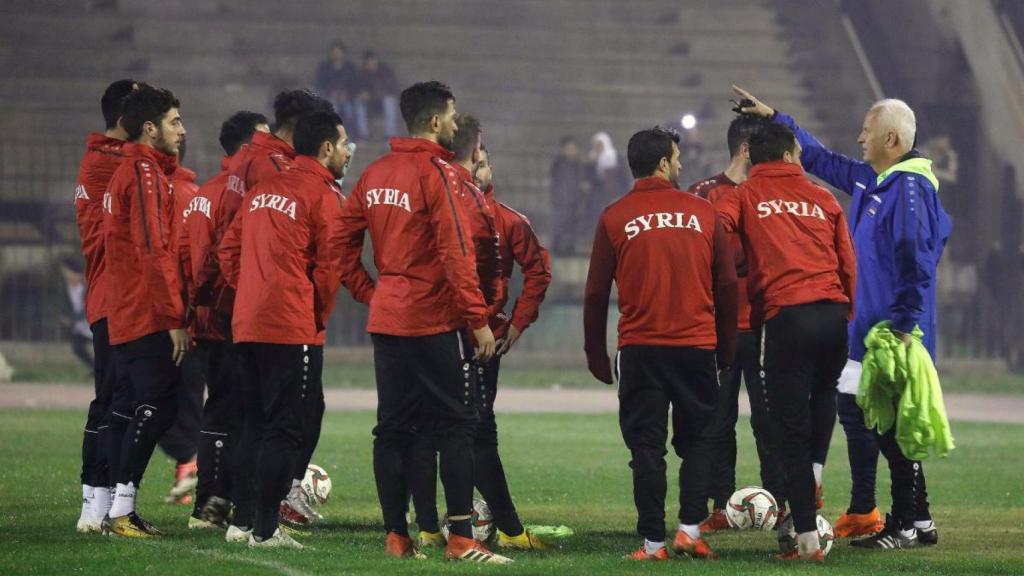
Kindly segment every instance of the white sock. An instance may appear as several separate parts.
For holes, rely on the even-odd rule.
[[[699,539],[701,536],[700,532],[699,525],[688,525],[680,523],[678,529],[686,534],[686,535],[695,540]]]
[[[649,540],[645,539],[644,545],[646,553],[650,555],[656,554],[658,550],[665,547],[664,541],[657,542],[653,542]]]
[[[106,487],[95,488],[94,496],[91,508],[91,517],[100,522],[108,512],[111,506],[112,501],[110,489]]]
[[[83,519],[91,517],[90,512],[93,502],[94,496],[96,491],[94,487],[83,484],[82,487],[82,508],[80,516]]]
[[[912,528],[908,529],[900,529],[900,533],[902,537],[907,538],[912,538],[916,537],[916,528]]]
[[[114,518],[127,515],[134,512],[136,489],[134,483],[130,482],[127,484],[118,483],[116,486],[116,492],[109,513],[110,517]]]
[[[815,481],[817,485],[822,485],[823,467],[824,465],[820,463],[813,463],[812,468],[814,476]]]
[[[820,549],[820,545],[819,536],[816,530],[813,531],[801,533],[797,535],[797,546],[800,556],[804,558],[811,556],[816,551]]]
[[[930,530],[934,528],[934,524],[932,520],[927,520],[923,521],[914,521],[914,527],[918,530]]]

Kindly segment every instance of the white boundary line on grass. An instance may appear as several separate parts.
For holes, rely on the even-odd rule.
[[[306,572],[279,562],[251,557],[246,555],[226,553],[222,551],[213,549],[194,548],[179,546],[168,540],[163,540],[148,543],[153,545],[174,550],[178,552],[184,551],[210,557],[218,561],[243,563],[273,570],[285,576],[313,576],[312,572]],[[251,551],[246,547],[245,551],[256,552],[267,552],[265,551]]]

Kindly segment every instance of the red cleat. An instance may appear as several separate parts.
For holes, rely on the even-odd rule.
[[[673,548],[676,554],[687,556],[691,558],[712,560],[717,558],[717,553],[714,552],[702,538],[694,540],[684,532],[680,530],[676,534],[673,544]]]
[[[838,518],[834,525],[834,533],[836,538],[847,538],[861,536],[868,536],[873,535],[881,531],[884,527],[884,522],[877,507],[866,514],[859,514],[845,513]]]
[[[715,509],[708,517],[705,521],[700,524],[699,528],[702,533],[728,530],[732,528],[723,509]]]
[[[309,519],[294,509],[285,502],[281,502],[279,509],[279,521],[286,526],[297,529],[303,529],[309,527]]]
[[[670,559],[666,548],[664,547],[659,548],[654,554],[647,553],[645,545],[641,544],[638,550],[626,556],[624,559],[638,561],[666,561]]]
[[[385,545],[385,554],[390,557],[406,559],[404,558],[422,559],[426,557],[418,551],[410,537],[393,532],[388,532]]]
[[[479,563],[508,564],[513,563],[512,559],[495,553],[488,549],[483,543],[471,538],[467,538],[450,533],[445,550],[445,559],[452,561],[467,561]]]

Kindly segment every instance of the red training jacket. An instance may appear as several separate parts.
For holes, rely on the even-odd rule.
[[[85,272],[87,289],[86,300],[86,314],[88,322],[92,324],[108,316],[103,304],[108,296],[105,280],[105,261],[103,225],[104,213],[103,207],[104,195],[112,176],[124,157],[122,150],[124,141],[108,137],[100,133],[92,133],[87,136],[86,150],[81,161],[75,193],[76,218],[79,229],[82,253],[85,260]]]
[[[186,315],[189,331],[194,339],[224,341],[223,330],[213,309],[204,305],[197,305],[194,301],[190,288],[194,266],[192,262],[192,244],[188,222],[189,217],[198,203],[196,197],[201,189],[196,183],[196,172],[178,165],[170,177],[174,193],[175,217],[173,222],[177,232],[172,233],[179,243],[178,250],[182,283],[183,298],[189,311]]]
[[[299,156],[294,161],[290,170],[250,188],[245,206],[239,212],[241,226],[232,225],[220,246],[219,254],[222,261],[239,261],[240,267],[226,270],[227,283],[237,287],[232,323],[234,342],[323,345],[324,330],[335,303],[335,295],[340,285],[341,237],[340,207],[342,194],[329,170],[311,157]]]
[[[502,283],[501,293],[503,297],[494,307],[503,321],[495,322],[497,316],[492,316],[491,324],[497,338],[502,338],[509,323],[522,333],[538,318],[539,310],[552,279],[549,251],[541,245],[527,217],[504,204],[495,200],[492,186],[485,191],[485,196],[494,210],[498,233],[501,268],[500,278]],[[523,274],[523,284],[521,292],[514,305],[510,320],[503,312],[509,297],[509,286],[513,271],[513,263],[518,264]]]
[[[185,327],[179,270],[178,244],[172,234],[174,202],[173,191],[167,176],[174,169],[176,157],[163,154],[150,146],[127,142],[123,147],[125,159],[115,172],[109,184],[105,201],[104,234],[107,281],[113,291],[107,304],[110,341],[111,345],[121,344],[158,332]]]
[[[731,366],[735,353],[736,329],[736,274],[731,247],[714,208],[709,202],[693,195],[681,193],[662,177],[639,178],[630,192],[604,210],[596,228],[584,303],[585,349],[591,371],[605,382],[611,382],[610,366],[606,349],[606,332],[608,301],[613,278],[618,286],[618,304],[621,315],[618,326],[618,346],[649,345],[717,349],[720,366]]]
[[[852,309],[856,264],[852,243],[842,208],[830,193],[806,178],[801,165],[775,161],[755,165],[750,173],[749,179],[723,198],[717,205],[727,230],[738,232],[742,240],[749,267],[749,288],[752,307],[752,324],[756,328],[776,314],[781,307],[824,301],[850,303]]]
[[[737,275],[738,331],[751,331],[750,317],[751,309],[748,293],[748,282],[745,257],[743,254],[742,243],[738,235],[730,232],[729,237],[733,250],[734,258],[737,268]],[[691,185],[688,191],[708,200],[715,206],[727,192],[738,186],[722,172],[712,177],[698,182]]]
[[[487,201],[483,193],[477,186],[470,171],[459,164],[451,164],[459,178],[455,188],[458,198],[462,201],[463,211],[466,216],[475,252],[477,274],[480,280],[480,288],[486,302],[490,308],[488,316],[492,317],[502,310],[496,306],[498,301],[507,300],[507,296],[501,293],[506,284],[501,280],[502,265],[496,221],[495,210]]]
[[[342,208],[344,245],[342,265],[344,282],[357,300],[371,305],[367,329],[371,333],[405,336],[419,336],[443,333],[468,326],[477,330],[488,323],[488,310],[479,286],[473,242],[456,190],[458,175],[449,162],[453,154],[436,143],[421,138],[391,138],[391,151],[368,166]],[[374,258],[379,275],[376,288],[360,259],[366,230],[372,241]]]

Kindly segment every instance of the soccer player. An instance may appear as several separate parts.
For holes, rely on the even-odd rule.
[[[716,206],[727,230],[739,232],[748,263],[752,327],[761,329],[762,383],[769,411],[775,420],[770,445],[780,456],[786,472],[786,485],[798,546],[793,550],[779,555],[779,559],[823,561],[816,524],[816,504],[821,468],[824,464],[836,417],[836,384],[847,358],[847,317],[851,313],[856,263],[843,211],[832,194],[808,180],[799,163],[800,148],[791,130],[779,124],[767,123],[749,137],[749,153],[752,165],[748,180],[722,198]]]
[[[197,461],[198,475],[194,507],[188,523],[190,528],[226,527],[231,510],[233,443],[238,440],[241,405],[236,399],[239,392],[236,349],[231,343],[230,316],[218,308],[215,295],[222,293],[223,283],[216,256],[216,223],[222,210],[230,159],[251,142],[255,131],[269,133],[268,121],[262,114],[240,110],[222,123],[219,140],[225,155],[221,161],[221,171],[201,186],[186,211],[182,242],[188,247],[187,264],[184,269],[192,314],[193,334],[197,348],[196,353],[204,358],[203,370],[207,384],[207,399],[203,409]]]
[[[794,129],[802,148],[801,159],[808,171],[852,196],[851,210],[858,265],[857,307],[850,328],[850,360],[840,382],[837,411],[847,439],[852,481],[850,508],[835,523],[836,536],[877,535],[857,542],[860,547],[891,549],[937,544],[938,534],[930,513],[923,463],[906,459],[895,442],[894,430],[884,436],[866,428],[863,413],[855,402],[861,362],[865,353],[864,337],[876,323],[889,319],[908,343],[915,325],[924,331],[923,343],[935,360],[937,324],[936,283],[937,266],[953,226],[937,195],[938,183],[930,164],[914,147],[917,120],[912,109],[900,100],[888,99],[877,102],[866,112],[858,142],[863,148],[863,162],[830,151],[786,114],[779,113],[744,90],[734,87],[735,92],[755,105],[744,110],[771,118]],[[884,524],[875,502],[875,484],[879,450],[888,459],[892,483],[892,513]],[[911,221],[918,223],[912,226],[902,224]]]
[[[322,354],[314,355],[314,347],[322,350],[323,336],[340,284],[340,205],[342,196],[334,181],[342,176],[348,157],[347,136],[340,117],[333,112],[314,112],[299,118],[294,127],[294,157],[290,169],[249,189],[247,201],[240,211],[242,226],[232,226],[219,249],[222,261],[239,261],[238,268],[226,267],[225,280],[237,290],[232,325],[234,341],[238,343],[246,367],[243,388],[245,428],[239,449],[244,471],[253,473],[242,487],[239,508],[244,513],[248,497],[255,496],[250,515],[234,519],[232,527],[249,533],[248,545],[255,548],[303,547],[279,528],[279,504],[289,490],[294,469],[323,413],[318,373],[322,368]]]
[[[331,103],[310,91],[301,89],[284,91],[275,96],[274,107],[275,124],[273,133],[259,131],[253,135],[251,144],[234,157],[230,163],[227,190],[222,199],[223,206],[218,215],[216,238],[222,239],[235,218],[238,209],[247,195],[247,190],[268,178],[287,170],[295,156],[293,145],[293,135],[296,123],[299,118],[309,113],[333,111]],[[300,484],[319,438],[319,429],[307,437],[308,442],[296,464],[291,489],[281,507],[282,519],[289,525],[301,527],[322,517],[308,505],[302,493]],[[230,287],[225,287],[217,298],[218,308],[227,314],[231,313],[234,294]],[[313,348],[313,357],[322,357],[322,345]],[[241,473],[242,467],[236,466],[236,481],[242,481]],[[323,412],[323,400],[321,396],[319,403]],[[239,262],[231,262],[231,266],[237,267]]]
[[[774,496],[779,506],[779,519],[785,514],[785,492],[783,471],[776,455],[771,454],[768,446],[767,419],[764,394],[760,382],[759,348],[756,334],[751,327],[745,260],[742,255],[742,246],[735,234],[730,236],[737,265],[738,313],[737,355],[735,366],[720,375],[719,401],[707,433],[711,439],[713,470],[709,494],[713,502],[713,512],[701,525],[702,532],[730,529],[724,510],[736,487],[735,471],[737,454],[736,433],[735,429],[738,417],[738,400],[741,377],[745,382],[751,409],[751,423],[760,465],[762,485]],[[730,155],[730,164],[723,172],[691,185],[688,191],[708,200],[714,205],[727,193],[746,180],[750,169],[749,150],[749,136],[766,121],[754,115],[740,115],[730,123],[727,133],[727,144]]]
[[[607,311],[613,279],[618,285],[618,348],[615,364],[619,385],[619,420],[623,438],[631,453],[634,501],[638,512],[637,531],[645,540],[628,560],[668,560],[665,544],[666,448],[668,411],[672,408],[673,446],[682,461],[679,474],[679,527],[672,545],[677,554],[704,559],[717,557],[700,535],[699,525],[707,515],[707,488],[711,462],[705,430],[712,418],[718,395],[718,369],[731,367],[735,354],[737,288],[732,249],[713,206],[704,199],[677,191],[680,163],[677,133],[657,127],[634,133],[628,144],[627,157],[635,182],[632,190],[602,211],[595,233],[584,302],[585,349],[590,372],[598,379],[611,385],[614,373],[606,349]]]
[[[104,281],[106,268],[103,231],[103,200],[107,185],[124,156],[122,150],[127,134],[121,122],[124,98],[138,85],[133,79],[122,79],[109,84],[101,99],[101,109],[105,125],[105,132],[88,134],[75,191],[75,207],[82,252],[86,266],[86,315],[93,334],[94,382],[94,398],[90,404],[82,442],[82,509],[76,528],[79,533],[100,532],[102,520],[110,506],[113,474],[109,459],[110,447],[119,444],[128,420],[120,417],[118,424],[111,424],[109,410],[114,389],[115,376],[108,335],[108,324],[106,307],[107,285]]]
[[[157,442],[174,420],[176,412],[180,365],[189,350],[190,340],[186,330],[175,242],[171,235],[173,200],[168,175],[173,169],[178,147],[186,133],[179,112],[179,102],[170,91],[142,85],[124,99],[122,122],[130,142],[122,147],[125,158],[112,176],[104,200],[104,244],[109,286],[117,286],[117,298],[108,303],[109,338],[119,370],[124,369],[130,384],[130,421],[123,440],[120,464],[115,474],[116,492],[108,516],[103,519],[103,532],[134,538],[154,538],[163,534],[135,513],[135,495]],[[127,400],[119,391],[114,397],[115,411]]]
[[[477,275],[474,248],[456,191],[458,174],[449,163],[456,128],[454,96],[446,85],[435,81],[416,84],[401,92],[401,111],[411,137],[391,139],[391,152],[368,166],[341,210],[344,233],[343,278],[356,300],[370,305],[368,327],[373,343],[379,404],[374,432],[374,472],[387,535],[386,554],[397,557],[415,557],[419,555],[409,535],[406,517],[411,449],[417,433],[425,432],[437,438],[440,455],[440,468],[451,526],[445,558],[505,564],[511,560],[491,552],[474,540],[470,523],[473,494],[473,446],[477,417],[470,360],[485,362],[493,356],[495,345]],[[376,287],[360,261],[366,230],[371,237],[378,278]],[[471,330],[478,346],[474,356],[466,329]]]

